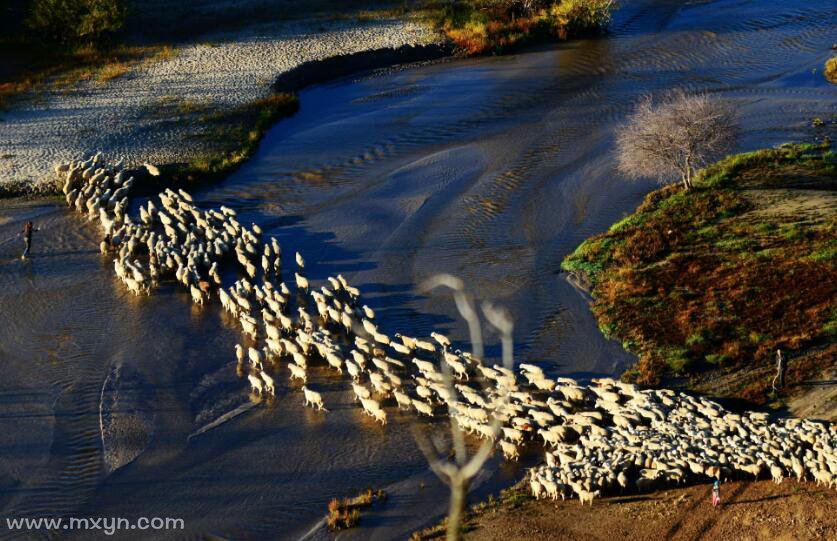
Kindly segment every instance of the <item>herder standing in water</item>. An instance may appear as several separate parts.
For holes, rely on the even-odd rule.
[[[39,229],[35,229],[32,221],[28,220],[25,225],[23,229],[22,234],[24,238],[24,245],[25,247],[21,259],[25,259],[29,256],[30,252],[32,239],[32,235],[33,231],[39,231]]]

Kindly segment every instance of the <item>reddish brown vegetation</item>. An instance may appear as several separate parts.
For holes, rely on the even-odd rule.
[[[833,195],[836,168],[831,153],[820,147],[794,146],[731,157],[704,171],[695,190],[687,193],[674,186],[651,193],[635,213],[612,228],[608,233],[590,239],[565,261],[564,269],[585,276],[595,297],[593,308],[604,332],[620,340],[640,357],[638,364],[627,372],[625,377],[643,384],[657,384],[666,373],[694,374],[711,370],[727,370],[769,365],[777,348],[796,353],[816,344],[833,343],[837,313],[833,301],[837,296],[837,223]],[[760,403],[766,399],[770,381],[763,379],[731,393]],[[791,363],[790,380],[807,377],[818,368],[810,363]],[[800,213],[797,199],[824,197],[813,214]],[[817,191],[787,190],[797,182]],[[821,361],[834,364],[834,357]]]
[[[328,505],[327,526],[333,531],[355,527],[358,523],[360,519],[360,509],[368,507],[372,505],[374,501],[385,501],[387,497],[386,492],[382,490],[376,490],[368,489],[357,496],[352,498],[332,499]]]

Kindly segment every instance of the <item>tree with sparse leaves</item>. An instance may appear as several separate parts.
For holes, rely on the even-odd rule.
[[[90,43],[97,43],[105,37],[121,29],[124,23],[127,11],[124,0],[34,0],[29,18],[27,22],[30,29],[44,41],[50,41],[67,44]]]
[[[617,154],[619,169],[628,176],[634,178],[654,177],[662,183],[680,181],[687,191],[693,187],[695,172],[700,168],[721,157],[732,149],[738,131],[735,113],[729,106],[704,94],[689,95],[682,91],[675,91],[666,94],[661,100],[655,101],[649,97],[639,102],[625,125],[620,128],[617,134]]]

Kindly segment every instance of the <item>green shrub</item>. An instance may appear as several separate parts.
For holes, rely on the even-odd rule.
[[[706,345],[711,339],[711,335],[704,330],[702,330],[691,335],[687,337],[686,341],[686,345],[690,347],[702,347]]]
[[[562,0],[557,5],[553,5],[550,10],[550,15],[556,19],[559,25],[567,29],[570,34],[575,35],[592,32],[604,28],[610,24],[612,17],[612,12],[617,5],[613,0]]]
[[[705,356],[706,363],[713,365],[721,365],[725,363],[725,362],[729,360],[728,356],[724,354],[709,354]]]
[[[124,23],[127,11],[123,0],[34,0],[28,22],[29,28],[46,41],[52,41],[62,43],[97,43],[121,29]]]
[[[812,253],[807,257],[808,260],[816,262],[828,262],[833,261],[837,259],[837,246],[831,245]]]
[[[693,361],[689,356],[688,351],[684,348],[671,347],[669,348],[665,348],[662,352],[665,359],[666,363],[672,371],[677,374],[683,374],[691,368]]]
[[[837,309],[832,311],[830,318],[823,324],[823,333],[828,336],[833,337],[837,337]]]
[[[747,252],[755,248],[758,245],[753,241],[749,239],[732,238],[730,239],[725,239],[715,242],[715,246],[720,249],[725,250],[739,252]]]
[[[632,228],[640,226],[646,220],[646,215],[635,213],[627,216],[615,223],[609,228],[608,232],[613,233],[617,233]]]

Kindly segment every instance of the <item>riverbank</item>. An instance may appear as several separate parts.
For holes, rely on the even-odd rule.
[[[597,499],[592,506],[581,507],[577,499],[564,501],[534,500],[521,484],[504,491],[499,497],[473,507],[465,523],[464,538],[476,541],[547,539],[632,539],[636,540],[679,539],[827,539],[837,537],[837,516],[833,512],[833,492],[809,482],[799,483],[790,480],[777,485],[771,481],[732,481],[722,485],[722,506],[712,509],[710,502],[711,484],[705,484],[659,491],[652,494],[635,494]],[[442,527],[435,527],[414,535],[413,539],[434,539],[443,537]]]
[[[583,242],[561,267],[593,293],[592,309],[604,334],[620,341],[641,360],[624,374],[625,379],[652,386],[664,382],[718,397],[737,398],[784,408],[797,396],[816,389],[825,403],[818,416],[833,420],[837,414],[837,387],[832,383],[837,354],[833,300],[837,294],[837,263],[834,240],[837,223],[837,166],[827,146],[789,145],[730,157],[702,171],[696,189],[687,193],[672,185],[649,194],[634,214],[613,225],[609,231]],[[777,394],[771,390],[775,349],[782,349],[788,358],[788,389]]]
[[[241,162],[269,124],[296,108],[282,107],[276,110],[274,84],[278,76],[302,65],[342,55],[365,52],[375,56],[399,57],[399,51],[421,52],[431,56],[440,54],[430,46],[441,43],[439,35],[428,25],[417,20],[396,18],[354,19],[314,18],[253,25],[241,29],[207,34],[171,46],[169,53],[152,61],[128,65],[114,78],[92,77],[57,86],[47,85],[22,96],[3,114],[0,124],[0,182],[5,195],[54,192],[50,179],[54,164],[100,149],[113,158],[123,158],[129,166],[147,162],[169,166],[181,171],[217,171],[226,164]],[[420,55],[405,53],[406,58],[414,59]]]
[[[138,2],[119,37],[141,43],[137,46],[58,48],[37,42],[0,41],[0,59],[11,58],[10,74],[0,71],[0,197],[52,195],[58,190],[48,178],[53,164],[100,151],[133,167],[149,162],[161,167],[167,186],[181,186],[223,178],[253,155],[265,131],[279,119],[297,112],[299,105],[294,94],[303,87],[367,70],[461,54],[503,53],[533,42],[584,36],[605,29],[616,6],[609,0],[572,0],[517,12],[523,7],[490,5],[477,0],[462,0],[454,3],[416,2],[365,4],[359,0],[338,5],[327,0],[311,3],[286,0],[271,6],[257,0],[242,3],[231,11],[225,3],[209,0],[159,13],[156,0]],[[22,46],[31,50],[21,60],[12,50]],[[22,3],[11,13],[20,19],[26,12]]]

